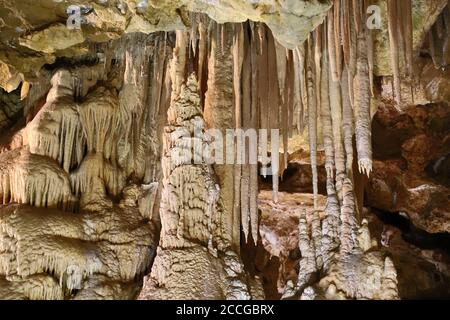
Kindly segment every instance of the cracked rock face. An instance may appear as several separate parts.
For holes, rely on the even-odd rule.
[[[412,108],[405,113],[399,113],[387,105],[381,106],[374,120],[374,139],[381,141],[390,141],[389,144],[381,144],[375,148],[377,160],[374,165],[376,169],[373,175],[369,180],[366,191],[368,204],[373,207],[390,212],[403,212],[418,227],[432,233],[449,232],[448,217],[448,206],[449,186],[446,178],[448,165],[446,158],[448,157],[448,107],[437,104]]]

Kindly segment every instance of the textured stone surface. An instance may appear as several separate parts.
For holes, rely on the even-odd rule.
[[[143,5],[133,0],[110,1],[103,4],[88,0],[63,2],[50,0],[27,0],[16,2],[9,0],[0,0],[1,31],[2,49],[5,54],[0,54],[0,85],[5,89],[12,69],[22,73],[26,79],[32,79],[45,63],[51,63],[58,57],[84,55],[89,42],[103,42],[117,38],[127,32],[141,32],[172,31],[190,27],[187,19],[188,11],[206,14],[220,23],[231,22],[242,22],[248,19],[266,23],[280,42],[288,47],[293,48],[307,38],[309,32],[322,22],[326,11],[331,5],[330,1],[313,0],[309,1],[285,1],[263,0],[252,3],[243,0],[209,1],[198,0],[166,1],[148,1]],[[67,29],[66,22],[69,17],[66,11],[70,5],[81,6],[81,29]],[[19,58],[14,46],[7,43],[15,43],[31,49],[25,56],[21,52]]]
[[[414,50],[418,53],[430,28],[434,23],[444,7],[446,6],[447,2],[446,0],[437,0],[432,2],[425,0],[412,0],[413,20],[413,42]],[[382,25],[381,29],[373,31],[374,39],[374,73],[379,76],[385,76],[392,75],[392,70],[390,65],[391,57],[390,59],[389,38],[388,30],[387,9],[386,0],[378,0],[373,3],[381,8],[381,17]]]

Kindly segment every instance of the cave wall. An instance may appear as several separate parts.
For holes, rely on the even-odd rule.
[[[449,126],[446,53],[449,8],[444,0],[427,4],[423,1],[377,1],[383,17],[380,29],[369,30],[363,18],[369,1],[283,1],[261,0],[256,3],[240,0],[209,1],[80,1],[80,28],[68,29],[67,3],[48,0],[16,2],[0,0],[0,298],[11,299],[300,299],[389,299],[446,296],[448,291]],[[193,131],[244,129],[281,129],[281,137],[270,140],[273,175],[266,176],[258,171],[264,164],[196,164],[186,155],[197,143],[208,148],[213,142],[206,136],[191,138]],[[411,13],[397,18],[403,8]]]

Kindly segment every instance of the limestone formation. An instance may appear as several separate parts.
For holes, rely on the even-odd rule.
[[[396,0],[144,0],[66,1],[44,0],[0,0],[0,299],[292,299],[392,299],[449,296],[449,187],[450,145],[449,80],[450,9],[447,1]]]

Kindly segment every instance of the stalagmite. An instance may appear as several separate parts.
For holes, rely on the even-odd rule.
[[[324,268],[327,269],[329,264],[333,257],[334,251],[339,247],[340,221],[340,208],[333,181],[327,181],[327,201],[325,209],[325,217],[322,223],[322,233],[321,254]]]
[[[340,219],[342,224],[341,223],[340,238],[340,248],[341,252],[347,253],[351,253],[357,246],[356,239],[356,230],[357,224],[355,216],[355,204],[353,194],[353,187],[351,182],[348,178],[344,180],[343,187],[343,200],[341,208],[341,215]]]
[[[143,295],[148,298],[210,298],[247,299],[251,297],[243,276],[243,269],[237,255],[228,247],[224,247],[225,260],[217,259],[220,241],[228,240],[217,238],[215,228],[220,228],[221,208],[219,204],[220,187],[215,180],[213,166],[205,164],[192,164],[191,158],[179,157],[190,151],[196,137],[186,136],[180,141],[179,136],[183,131],[192,132],[196,128],[203,132],[204,128],[198,92],[198,82],[192,74],[179,90],[173,92],[172,102],[168,112],[168,125],[165,129],[164,148],[162,163],[164,176],[161,209],[160,213],[162,226],[160,244],[150,277],[146,285],[149,289],[145,289]],[[209,290],[201,290],[200,284],[207,278]],[[180,269],[176,268],[178,261],[189,267]],[[203,143],[208,143],[204,135],[200,137]],[[192,280],[188,282],[180,280],[188,277]],[[165,290],[150,290],[158,287]]]
[[[317,270],[316,260],[315,253],[312,242],[310,236],[310,232],[306,218],[306,212],[302,211],[300,214],[299,227],[299,247],[302,257],[300,261],[298,282],[296,286],[299,290],[301,292],[308,286]]]

